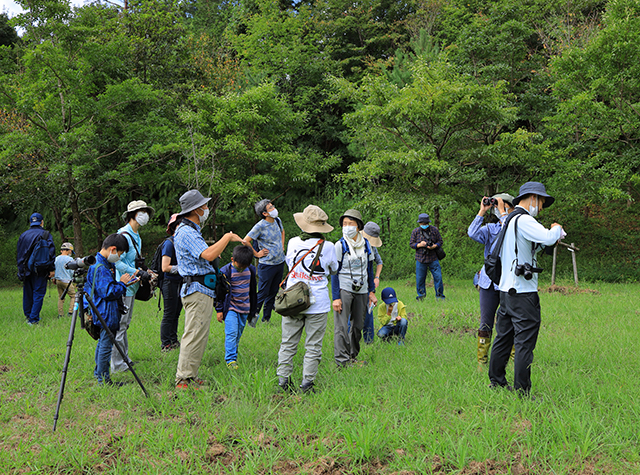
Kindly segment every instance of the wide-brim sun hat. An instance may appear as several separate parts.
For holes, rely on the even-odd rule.
[[[326,233],[330,232],[334,229],[332,225],[327,224],[328,216],[322,209],[314,205],[309,205],[304,209],[302,213],[294,213],[293,217],[296,223],[300,228],[303,231],[307,233]]]
[[[503,202],[507,203],[513,207],[514,206],[513,202],[515,198],[511,195],[506,193],[499,193],[494,195],[491,197],[496,199],[499,198],[503,200]]]
[[[385,304],[389,304],[398,302],[397,296],[395,291],[392,287],[388,287],[384,289],[383,289],[381,293],[381,298]]]
[[[354,209],[349,209],[343,213],[343,214],[339,219],[339,223],[342,228],[343,224],[343,218],[347,217],[356,221],[358,225],[358,230],[363,230],[364,224],[361,213]]]
[[[546,188],[542,183],[538,182],[528,182],[523,185],[520,188],[518,196],[513,199],[513,205],[515,206],[526,196],[532,194],[538,195],[546,198],[544,203],[543,208],[547,208],[552,205],[555,200],[555,198],[546,193]]]
[[[148,205],[145,201],[141,200],[134,200],[129,203],[126,211],[122,213],[122,220],[126,220],[127,213],[128,214],[135,211],[146,210],[149,215],[149,218],[151,218],[155,212],[154,208]]]
[[[365,224],[363,229],[361,233],[369,242],[373,247],[382,247],[382,242],[380,238],[380,229],[379,225],[375,223],[370,221]]]
[[[193,189],[186,192],[180,197],[179,202],[181,206],[181,211],[177,216],[182,216],[191,212],[209,202],[211,198],[206,198],[197,190]]]

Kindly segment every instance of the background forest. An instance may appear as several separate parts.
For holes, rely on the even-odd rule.
[[[15,283],[15,244],[32,211],[42,212],[57,244],[70,239],[80,256],[96,250],[103,238],[121,225],[120,215],[130,200],[143,199],[157,210],[154,219],[142,232],[148,258],[162,237],[170,214],[179,210],[177,198],[193,186],[212,198],[205,236],[213,238],[229,230],[244,235],[254,223],[253,202],[268,196],[279,209],[289,237],[299,232],[290,215],[313,203],[324,208],[334,226],[343,210],[354,206],[383,227],[385,277],[401,278],[412,274],[414,259],[407,243],[418,213],[429,212],[445,238],[444,274],[470,278],[482,263],[482,249],[465,235],[482,195],[505,191],[516,195],[520,185],[529,180],[543,181],[558,201],[540,217],[543,223],[561,222],[577,247],[581,280],[636,281],[640,278],[640,206],[640,0],[326,0],[306,1],[266,0],[148,0],[100,1],[74,9],[65,0],[20,0],[26,12],[11,19],[0,17],[0,281]],[[560,251],[561,275],[570,273],[570,253]]]

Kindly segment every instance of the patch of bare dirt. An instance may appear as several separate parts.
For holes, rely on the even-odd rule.
[[[7,365],[0,365],[0,373],[3,373],[8,372],[12,369]]]
[[[545,292],[550,293],[559,293],[563,295],[583,294],[587,294],[600,295],[599,291],[592,289],[564,286],[552,285],[545,289],[541,289]]]
[[[205,456],[208,461],[212,463],[219,463],[226,466],[230,464],[237,459],[233,452],[228,451],[224,445],[217,443],[215,443],[210,445],[206,452]]]
[[[527,433],[531,430],[532,426],[532,424],[529,420],[525,419],[520,419],[522,420],[515,421],[512,428],[512,432],[521,435]]]
[[[476,335],[477,329],[465,326],[461,327],[446,326],[444,327],[437,327],[437,329],[446,335],[450,335],[457,334],[461,336],[465,335],[470,334],[474,336]]]

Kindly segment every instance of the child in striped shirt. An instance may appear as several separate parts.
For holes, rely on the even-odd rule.
[[[251,263],[254,257],[252,248],[238,244],[233,250],[231,262],[220,270],[228,279],[230,286],[229,291],[223,303],[217,305],[217,320],[225,325],[225,361],[229,369],[238,369],[238,353],[239,341],[249,317],[255,315],[257,308],[256,275],[256,269]]]

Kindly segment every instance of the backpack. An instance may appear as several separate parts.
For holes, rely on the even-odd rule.
[[[162,270],[162,258],[163,256],[162,251],[163,247],[167,240],[170,240],[173,244],[174,238],[173,236],[169,236],[158,245],[156,249],[152,259],[150,263],[149,269],[156,273],[158,276],[158,287],[161,287],[161,283],[164,278],[164,273]]]
[[[343,264],[343,262],[345,254],[350,254],[350,251],[348,246],[344,238],[340,238],[339,242],[341,243],[342,247],[342,255],[338,268],[338,272],[342,270]],[[370,244],[368,240],[365,241],[365,246],[367,258],[367,263],[369,262],[371,253],[371,249]]]
[[[485,259],[484,268],[485,266],[485,272],[492,282],[499,286],[500,278],[501,280],[502,267],[500,255],[505,235],[511,220],[520,216],[523,214],[529,214],[522,208],[517,208],[513,211],[512,211],[506,219],[504,224],[494,243],[490,253]]]
[[[53,261],[50,257],[50,251],[49,240],[51,236],[49,232],[45,230],[35,241],[27,265],[29,270],[33,273],[39,276],[44,276],[51,268]]]

